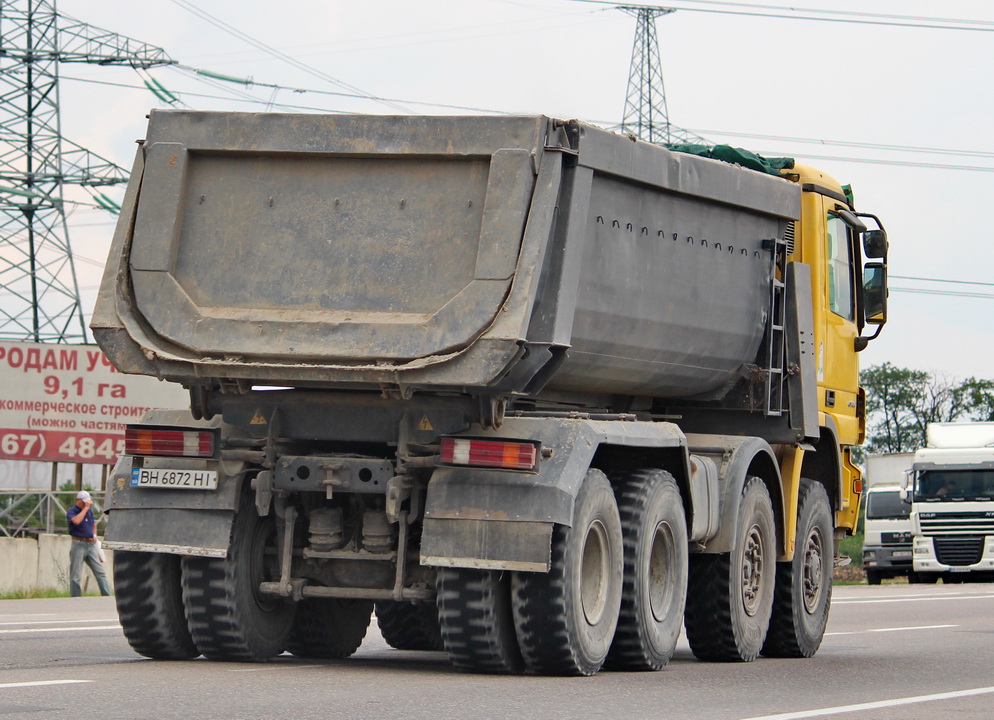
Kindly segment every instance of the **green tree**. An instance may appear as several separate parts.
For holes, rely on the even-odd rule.
[[[959,387],[970,407],[971,418],[980,421],[994,421],[994,380],[984,380],[970,377]]]
[[[859,459],[866,453],[891,453],[912,451],[925,444],[927,425],[934,422],[949,422],[959,420],[994,420],[994,381],[971,378],[961,383],[923,371],[896,367],[891,362],[867,368],[861,373],[861,382],[867,393],[867,439]]]

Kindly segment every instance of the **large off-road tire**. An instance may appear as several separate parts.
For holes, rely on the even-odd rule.
[[[759,477],[748,477],[744,485],[737,518],[736,543],[731,553],[695,555],[691,557],[685,622],[688,640],[695,656],[702,660],[730,662],[752,661],[757,657],[764,643],[772,610],[776,560],[774,519],[771,500],[765,484]]]
[[[263,661],[283,652],[293,623],[294,606],[283,600],[259,593],[260,582],[278,580],[275,521],[272,516],[259,517],[255,509],[253,494],[246,492],[234,521],[231,545],[226,558],[183,557],[183,597],[188,625],[197,647],[203,655],[212,660]]]
[[[297,605],[291,632],[286,644],[286,649],[297,657],[335,659],[349,657],[359,648],[367,632],[373,609],[373,601],[330,598],[306,598]]]
[[[438,568],[436,578],[438,617],[443,643],[453,665],[460,669],[474,672],[508,674],[521,672],[524,666],[518,646],[511,609],[510,586],[510,573],[494,571],[457,568]]]
[[[387,601],[377,601],[375,605],[375,613],[379,629],[385,641],[392,647],[399,650],[432,651],[440,651],[444,649],[436,604],[427,602]]]
[[[616,479],[614,484],[623,534],[624,556],[623,587],[618,626],[604,667],[620,670],[658,670],[668,662],[674,651],[683,621],[686,597],[688,566],[688,545],[686,519],[679,489],[671,473],[647,468]]]
[[[611,485],[602,472],[591,468],[587,473],[574,504],[572,526],[556,525],[552,537],[551,570],[547,573],[516,572],[512,578],[514,616],[523,657],[529,669],[538,673],[560,675],[593,675],[603,666],[614,636],[620,608],[624,559],[621,527],[617,505]]]
[[[827,492],[821,483],[802,478],[799,489],[795,549],[793,561],[777,563],[776,584],[771,620],[762,654],[769,657],[812,657],[821,645],[827,623],[831,601],[834,563],[832,507]]]
[[[185,617],[181,581],[181,559],[179,555],[124,551],[114,553],[114,572],[115,598],[121,625],[128,642],[137,653],[149,658],[163,660],[183,660],[201,655],[190,634]]]

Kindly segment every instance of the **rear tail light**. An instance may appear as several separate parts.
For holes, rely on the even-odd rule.
[[[532,443],[445,437],[441,441],[441,462],[445,464],[487,467],[521,470],[533,470],[537,463],[537,446]]]
[[[211,430],[192,430],[153,428],[146,426],[127,426],[125,432],[125,453],[129,455],[191,457],[204,458],[215,457],[215,432]]]

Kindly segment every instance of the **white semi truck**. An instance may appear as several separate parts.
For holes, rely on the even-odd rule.
[[[918,579],[912,571],[912,534],[909,514],[911,507],[905,490],[907,486],[915,453],[907,452],[866,456],[866,483],[863,564],[868,584],[880,584],[882,579],[906,576],[913,582]]]
[[[914,483],[912,492],[913,566],[915,574],[923,580],[982,579],[994,579],[994,422],[931,423],[926,430],[926,446],[914,453]]]

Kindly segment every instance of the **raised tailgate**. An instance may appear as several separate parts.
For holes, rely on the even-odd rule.
[[[311,360],[318,362],[399,362],[446,353],[468,345],[491,324],[511,285],[534,184],[534,158],[544,136],[545,118],[439,118],[224,114],[167,111],[153,113],[145,146],[145,161],[129,259],[134,305],[156,337],[203,356]]]

